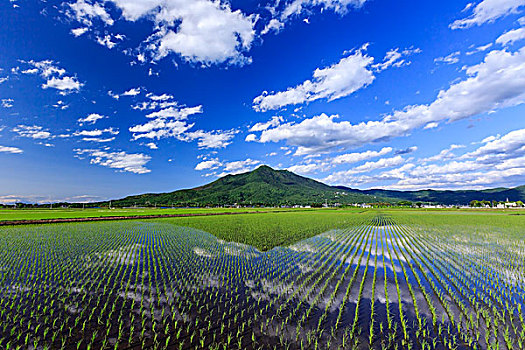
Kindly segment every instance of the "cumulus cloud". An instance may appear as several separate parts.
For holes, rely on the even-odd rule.
[[[72,135],[75,136],[82,136],[93,137],[100,136],[104,134],[116,135],[119,134],[119,130],[111,127],[109,128],[104,129],[84,130],[77,131]]]
[[[110,49],[111,49],[117,45],[117,42],[114,40],[123,40],[124,37],[121,35],[117,35],[113,36],[108,34],[103,36],[98,36],[96,37],[97,43]]]
[[[504,46],[511,44],[517,41],[525,39],[525,27],[522,27],[522,28],[511,30],[503,34],[496,39],[496,43],[500,44]]]
[[[320,163],[312,162],[314,163],[302,164],[294,165],[287,168],[287,170],[293,172],[293,173],[304,174],[310,174],[324,169],[327,165],[326,163]]]
[[[220,177],[227,175],[232,175],[247,172],[253,170],[256,166],[260,164],[260,161],[248,158],[244,160],[228,162],[224,163],[223,166],[224,167],[223,172],[218,175]]]
[[[286,1],[276,0],[274,5],[266,8],[272,13],[273,17],[262,31],[263,35],[270,32],[278,32],[283,28],[286,21],[303,13],[311,10],[317,8],[322,12],[325,10],[330,10],[338,14],[343,15],[347,13],[350,8],[360,8],[368,0],[298,0]]]
[[[104,7],[99,4],[95,2],[80,0],[78,0],[74,3],[68,4],[68,8],[66,9],[66,13],[70,18],[75,20],[89,27],[93,25],[93,20],[97,19],[110,26],[114,24],[114,21]]]
[[[413,146],[402,149],[395,151],[395,155],[399,155],[408,154],[412,153],[418,150],[418,147],[416,146]]]
[[[434,101],[426,105],[412,105],[386,116],[382,120],[363,122],[354,125],[348,121],[337,121],[338,115],[330,116],[323,114],[304,120],[299,123],[285,123],[261,132],[258,142],[277,142],[285,140],[289,145],[298,147],[295,154],[300,155],[324,152],[340,148],[356,147],[369,143],[387,140],[391,138],[406,135],[415,129],[441,122],[446,120],[450,122],[497,110],[503,108],[522,104],[525,100],[525,47],[517,51],[497,50],[489,52],[482,63],[465,68],[467,78],[454,83],[447,90],[441,90]]]
[[[206,160],[199,163],[195,166],[195,170],[201,171],[204,170],[211,170],[216,169],[221,166],[222,166],[222,162],[220,162],[217,158],[213,158],[215,159]]]
[[[257,138],[255,134],[248,134],[245,139],[246,142],[252,142],[257,140]]]
[[[350,153],[339,155],[333,158],[332,161],[333,164],[351,164],[355,163],[369,159],[385,155],[393,151],[392,147],[385,147],[378,151],[370,151],[370,150],[358,153]]]
[[[36,61],[30,60],[32,61],[22,61],[20,62],[25,63],[35,68],[27,69],[22,71],[23,74],[35,74],[39,73],[46,81],[40,86],[44,89],[52,88],[59,90],[60,94],[65,95],[74,92],[78,92],[83,85],[76,77],[66,75],[66,70],[56,65],[56,62],[50,60]]]
[[[86,27],[78,27],[80,28],[71,29],[71,33],[76,37],[78,37],[86,33],[89,29]]]
[[[285,120],[282,116],[274,116],[267,122],[261,123],[257,123],[250,128],[249,131],[251,132],[262,131],[266,130],[271,127],[275,127],[279,125]]]
[[[5,146],[0,145],[0,153],[20,154],[23,153],[23,150],[19,148],[15,147],[11,147]]]
[[[516,154],[525,155],[525,129],[520,129],[512,131],[501,137],[497,137],[495,136],[487,138],[482,141],[485,144],[472,152],[465,154],[462,158],[476,158],[480,161],[484,161],[490,158],[495,158],[504,159],[512,156],[516,156]]]
[[[21,137],[23,137],[35,139],[49,139],[54,137],[50,132],[46,130],[41,126],[34,125],[30,126],[20,124],[22,125],[18,125],[11,130],[16,133]]]
[[[419,160],[419,167],[412,163],[407,163],[397,168],[376,174],[369,174],[359,175],[340,173],[335,173],[333,177],[329,177],[327,181],[333,183],[341,183],[353,186],[361,186],[373,183],[382,182],[384,188],[412,190],[431,188],[440,189],[466,189],[508,186],[513,184],[522,185],[525,178],[525,129],[518,129],[501,136],[500,135],[488,137],[476,144],[482,144],[477,149],[458,156],[451,151],[462,149],[466,146],[453,144],[435,156]],[[384,186],[385,181],[394,182]]]
[[[442,161],[456,158],[457,156],[451,151],[465,147],[465,146],[461,145],[453,144],[448,147],[449,148],[443,149],[439,154],[420,160],[423,162],[431,162]]]
[[[107,117],[99,114],[93,113],[91,114],[90,114],[84,118],[79,118],[78,121],[79,125],[82,126],[85,124],[95,124],[98,120],[106,118],[109,118]]]
[[[144,124],[136,125],[129,129],[133,134],[134,139],[146,138],[149,139],[158,139],[172,137],[182,140],[184,139],[183,134],[190,130],[194,124],[189,124],[187,121],[187,117],[194,114],[198,114],[202,113],[202,106],[197,106],[195,107],[172,107],[151,113],[146,116],[153,120],[151,120]]]
[[[264,92],[253,99],[253,108],[257,111],[263,111],[280,108],[289,105],[301,104],[319,99],[325,98],[331,101],[347,96],[358,90],[371,84],[375,78],[370,66],[374,59],[365,53],[367,46],[366,44],[348,56],[343,58],[337,63],[325,68],[318,68],[313,72],[313,76],[311,80],[307,80],[297,86],[289,88],[285,91],[273,93]]]
[[[460,54],[459,50],[448,55],[443,57],[439,57],[434,59],[434,62],[438,63],[453,64],[454,64],[460,61],[458,57]]]
[[[144,166],[152,159],[149,155],[140,153],[130,154],[123,151],[117,152],[110,152],[106,150],[94,149],[75,149],[76,157],[82,159],[85,157],[89,158],[91,164],[95,164],[118,170],[124,172],[129,172],[137,174],[146,174],[152,171]]]
[[[451,29],[462,29],[471,27],[476,25],[479,26],[483,24],[492,22],[499,18],[518,12],[525,4],[524,0],[483,0],[472,9],[472,13],[469,17],[454,21],[450,26]],[[472,7],[470,3],[465,10],[470,10]]]
[[[350,51],[348,56],[342,58],[339,62],[324,68],[318,68],[312,73],[312,78],[294,87],[291,87],[284,91],[276,92],[264,92],[260,95],[254,98],[253,105],[254,110],[262,112],[269,110],[278,109],[290,105],[294,105],[311,102],[320,99],[325,99],[332,101],[349,95],[360,89],[364,88],[372,83],[375,78],[374,72],[380,72],[390,67],[401,67],[411,63],[405,59],[408,56],[422,51],[414,48],[402,50],[398,48],[390,50],[385,56],[382,62],[373,65],[374,58],[366,54],[367,44],[354,51]]]
[[[146,144],[145,145],[145,146],[153,150],[158,149],[158,147],[155,143],[151,142]]]
[[[381,169],[397,166],[402,164],[406,162],[404,158],[398,155],[390,158],[384,158],[374,161],[367,162],[359,166],[349,170],[335,172],[326,177],[323,181],[330,183],[345,183],[349,177],[356,174],[369,172]]]
[[[1,106],[4,108],[12,108],[13,106],[14,100],[12,99],[6,98],[8,99],[1,99]]]
[[[197,140],[199,149],[200,148],[206,149],[211,148],[224,148],[231,144],[235,134],[239,131],[235,130],[225,130],[227,131],[220,130],[208,131],[198,130],[196,131],[187,133],[183,139],[189,141]]]
[[[137,88],[132,88],[122,93],[120,96],[136,96],[140,94],[141,92],[141,88],[139,87]]]
[[[77,79],[73,77],[66,76],[61,78],[53,77],[41,85],[43,89],[52,88],[56,89],[61,91],[61,93],[66,94],[74,91],[78,91],[82,85]]]
[[[255,15],[246,15],[239,10],[232,10],[230,4],[224,1],[194,0],[153,0],[149,1],[135,0],[111,0],[122,12],[123,19],[134,22],[143,19],[153,21],[155,30],[146,41],[142,54],[150,54],[154,60],[161,59],[171,53],[179,54],[185,61],[198,62],[206,65],[221,63],[242,64],[249,63],[250,59],[243,54],[251,48],[255,35],[254,25],[257,19]]]
[[[375,64],[372,66],[376,71],[380,72],[389,68],[392,66],[397,68],[408,65],[412,62],[407,61],[406,57],[418,53],[422,53],[421,49],[417,48],[412,48],[400,50],[400,48],[396,48],[388,51],[385,56],[382,62]]]

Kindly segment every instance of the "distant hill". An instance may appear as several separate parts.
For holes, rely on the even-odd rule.
[[[428,190],[412,191],[397,191],[376,189],[366,190],[360,190],[342,186],[329,186],[318,181],[298,175],[286,170],[275,170],[265,164],[252,171],[235,175],[228,175],[206,185],[194,188],[165,193],[150,193],[131,196],[121,199],[112,201],[112,205],[117,207],[150,205],[167,206],[202,206],[231,205],[235,204],[246,205],[307,205],[329,203],[338,203],[342,204],[384,202],[395,203],[400,201],[423,202],[428,202],[451,205],[458,204],[467,204],[472,200],[504,201],[508,199],[514,201],[525,199],[525,186],[513,188],[498,188],[479,191],[475,190],[447,191]]]
[[[276,170],[264,165],[250,172],[234,175],[228,175],[206,185],[199,187],[166,193],[153,194],[151,193],[132,196],[111,202],[114,206],[123,206],[144,205],[150,204],[165,205],[224,205],[228,204],[277,205],[290,205],[297,204],[302,205],[321,204],[326,202],[333,203],[348,203],[363,202],[392,201],[392,199],[378,198],[373,194],[365,194],[358,192],[347,193],[345,191],[293,173],[286,170]]]
[[[467,204],[474,200],[498,201],[500,202],[508,200],[511,201],[525,201],[525,186],[521,186],[514,188],[500,188],[481,190],[433,190],[431,189],[415,191],[399,191],[375,189],[367,190],[358,190],[360,193],[379,196],[383,197],[394,198],[416,202],[430,202],[448,205],[463,204]],[[352,189],[342,186],[336,186],[342,190],[351,191]]]

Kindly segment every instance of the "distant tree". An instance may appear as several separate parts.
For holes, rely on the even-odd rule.
[[[483,205],[484,204],[480,201],[476,200],[472,200],[470,203],[470,206],[473,207],[482,207]]]

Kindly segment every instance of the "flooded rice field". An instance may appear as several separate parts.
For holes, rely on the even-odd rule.
[[[486,235],[444,235],[408,225],[398,225],[389,217],[378,216],[368,222],[341,230],[333,230],[289,246],[262,252],[250,246],[220,240],[205,232],[160,222],[126,222],[65,224],[45,226],[0,228],[0,349],[10,349],[348,349],[355,348],[370,349],[457,349],[521,349],[525,340],[524,318],[525,282],[525,246],[522,240],[488,239]]]

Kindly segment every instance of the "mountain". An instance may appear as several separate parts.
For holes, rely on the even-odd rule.
[[[460,204],[467,204],[472,200],[504,201],[508,199],[512,201],[525,200],[525,186],[513,188],[499,188],[483,190],[470,190],[448,191],[435,190],[405,191],[384,190],[378,189],[360,190],[342,186],[330,186],[309,178],[298,175],[286,170],[275,170],[263,164],[253,171],[235,175],[228,175],[206,185],[191,189],[187,189],[166,193],[151,193],[136,195],[113,201],[112,205],[117,207],[153,205],[164,206],[210,206],[239,204],[244,205],[307,205],[327,203],[342,203],[340,204],[383,202],[395,203],[400,201],[423,202],[428,202],[451,205]],[[104,205],[108,202],[95,204]]]
[[[511,201],[524,201],[525,197],[525,186],[521,186],[514,188],[498,188],[482,190],[432,190],[432,189],[413,191],[401,191],[376,189],[366,190],[356,190],[361,193],[381,197],[393,199],[394,198],[415,202],[429,202],[448,205],[463,204],[467,204],[474,200],[496,201],[500,202],[508,200]],[[335,186],[343,191],[353,191],[353,189],[343,186]]]
[[[365,194],[354,191],[350,194],[345,191],[302,176],[297,175],[287,170],[276,170],[264,165],[250,172],[234,175],[228,175],[206,185],[199,187],[166,193],[153,194],[151,193],[132,196],[111,202],[113,206],[151,205],[155,204],[169,206],[186,205],[191,206],[239,204],[290,205],[298,204],[302,205],[321,204],[326,202],[333,203],[346,203],[365,202],[392,201],[392,199],[378,198],[373,194]]]

